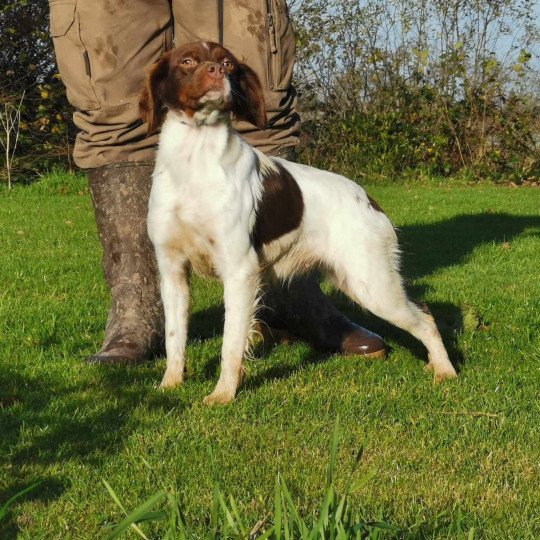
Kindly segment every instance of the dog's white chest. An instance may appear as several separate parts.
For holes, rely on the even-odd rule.
[[[152,242],[167,246],[183,254],[189,261],[194,271],[203,276],[214,276],[218,274],[225,251],[231,248],[235,231],[244,229],[237,226],[243,221],[243,206],[238,191],[238,186],[233,180],[219,165],[211,160],[203,161],[193,158],[189,167],[180,168],[177,162],[175,170],[167,163],[162,172],[155,175],[149,211],[149,232]]]
[[[210,216],[215,212],[216,202],[212,206],[204,190],[191,181],[190,174],[183,175],[178,178],[173,177],[166,169],[154,176],[154,182],[149,204],[148,227],[149,236],[154,243],[161,245],[163,249],[173,252],[182,253],[189,261],[196,272],[205,276],[214,274],[215,258],[215,233],[216,223]]]
[[[171,248],[184,254],[189,261],[193,270],[198,274],[204,277],[216,276],[215,270],[219,253],[217,248],[215,222],[207,219],[208,215],[204,213],[204,204],[201,208],[180,204],[171,209],[167,227],[168,231],[167,243]]]
[[[236,136],[232,136],[227,129],[188,128],[172,121],[164,125],[154,173],[148,220],[149,235],[155,246],[170,247],[187,257],[196,272],[205,275],[219,275],[233,264],[247,255],[251,249],[250,235],[255,219],[256,202],[260,194],[260,182],[254,166],[256,158],[252,151],[246,152],[245,144]]]

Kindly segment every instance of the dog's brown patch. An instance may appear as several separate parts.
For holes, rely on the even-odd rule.
[[[372,207],[373,209],[382,213],[384,213],[384,211],[377,201],[372,198],[369,194],[367,194],[368,200],[369,201],[368,206]]]
[[[257,215],[255,224],[252,234],[252,242],[256,250],[264,244],[267,244],[294,230],[299,227],[303,216],[304,204],[301,191],[296,181],[290,173],[280,163],[274,163],[275,168],[261,171],[264,192],[257,209]]]

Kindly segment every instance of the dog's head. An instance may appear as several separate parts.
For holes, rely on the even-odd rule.
[[[261,84],[255,72],[248,66],[238,61],[230,51],[216,43],[208,42],[193,42],[179,47],[163,55],[149,70],[139,104],[139,108],[142,119],[148,124],[148,134],[154,132],[162,123],[167,110],[180,112],[199,123],[211,122],[232,112],[238,120],[246,120],[261,128],[266,128],[266,115]]]

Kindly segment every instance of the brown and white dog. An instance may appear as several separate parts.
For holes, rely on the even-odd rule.
[[[161,387],[173,387],[183,382],[189,303],[189,271],[218,276],[224,284],[225,319],[220,378],[213,393],[205,398],[206,403],[225,403],[234,399],[243,371],[242,364],[257,301],[260,280],[285,280],[316,267],[351,299],[376,315],[409,332],[423,343],[428,350],[429,364],[437,380],[456,376],[432,316],[407,298],[399,271],[399,249],[394,228],[379,206],[355,183],[341,176],[278,158],[270,158],[248,145],[231,127],[231,113],[262,128],[267,124],[262,89],[255,72],[235,58],[232,53],[216,43],[198,42],[182,46],[164,55],[150,70],[140,103],[140,110],[150,132],[162,126],[149,205],[148,231],[155,248],[161,279],[161,292],[165,310],[167,366]]]

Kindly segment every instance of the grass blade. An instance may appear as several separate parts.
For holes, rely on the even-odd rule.
[[[243,538],[248,536],[248,532],[247,528],[243,522],[234,498],[230,494],[229,499],[229,503],[233,514],[236,520],[237,525]]]
[[[305,537],[308,532],[307,526],[304,520],[300,516],[296,506],[293,501],[284,479],[280,477],[281,483],[281,488],[284,499],[287,504],[287,513],[292,513],[294,520],[293,527],[295,523],[296,524],[298,531],[301,535],[301,537]]]
[[[136,524],[141,521],[144,521],[147,517],[151,509],[161,500],[166,497],[166,493],[163,491],[159,491],[125,517],[116,527],[107,538],[107,540],[112,540],[116,538],[128,528],[130,527],[134,529],[140,536],[146,540],[148,540],[147,536],[144,534]],[[118,499],[119,507],[123,507],[122,506],[117,497],[114,495],[115,503]],[[114,493],[110,487],[110,492]],[[104,481],[107,487],[108,484]]]
[[[276,540],[274,539],[278,537],[275,536],[275,529],[276,528],[272,527],[271,528],[257,538],[257,540],[266,540],[272,536],[274,533],[274,537],[273,540]]]
[[[33,490],[43,482],[38,481],[20,491],[11,497],[4,503],[0,509],[0,521],[2,521],[7,514],[9,507],[18,499],[22,497],[29,492]]]
[[[327,471],[327,475],[326,490],[330,487],[332,483],[336,465],[337,459],[337,452],[339,437],[339,414],[335,421],[332,439],[331,446],[330,454],[330,458]]]
[[[109,494],[118,507],[121,509],[124,514],[128,514],[127,513],[119,499],[114,491],[108,482],[104,479],[102,479],[103,482]]]
[[[225,500],[221,492],[219,490],[218,492],[218,497],[219,503],[222,509],[228,524],[237,534],[238,532],[238,528],[233,517],[233,516],[228,508]]]
[[[178,500],[169,492],[167,495],[170,509],[171,508],[169,528],[167,535],[172,540],[184,540],[187,538],[187,534],[184,516],[180,508]]]
[[[218,529],[219,509],[219,487],[216,479],[214,482],[212,502],[211,517],[211,528],[206,537],[209,539],[216,538]]]
[[[372,480],[376,475],[376,471],[372,470],[364,475],[360,478],[352,483],[349,490],[350,493],[354,493],[359,490]]]
[[[388,523],[381,521],[372,521],[366,523],[365,526],[370,528],[384,530],[394,532],[399,532],[400,528]]]
[[[280,484],[280,478],[279,473],[276,477],[275,486],[275,491],[274,514],[274,522],[275,540],[281,540],[282,514],[282,504]]]

